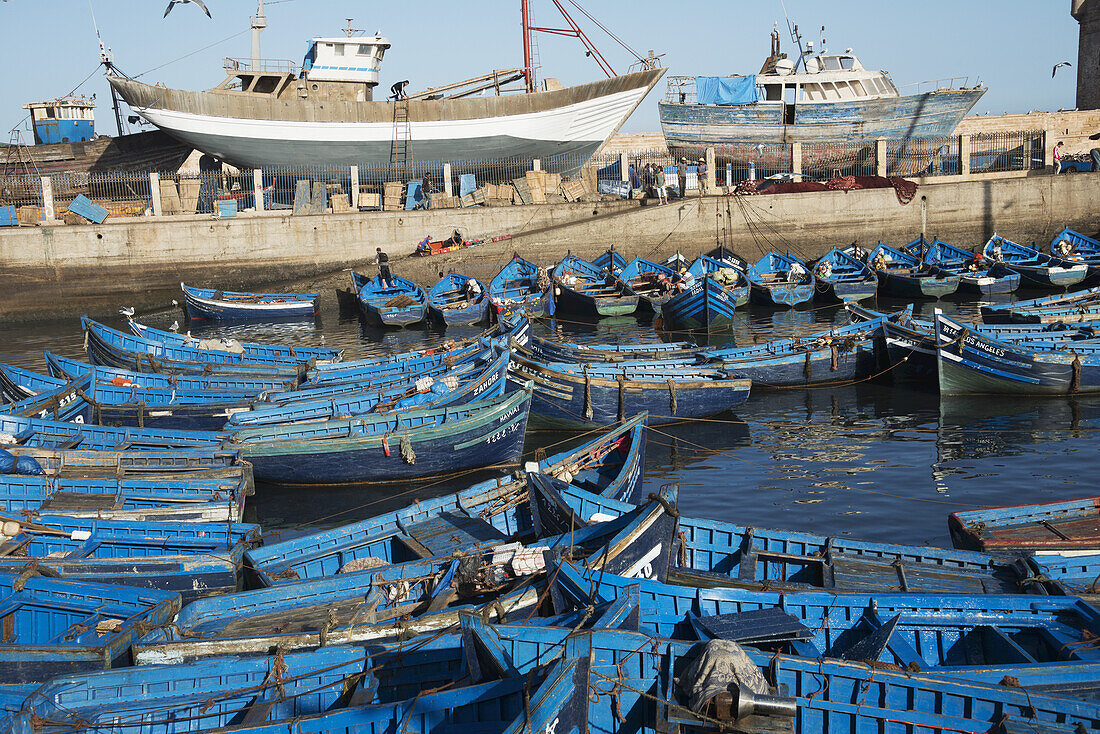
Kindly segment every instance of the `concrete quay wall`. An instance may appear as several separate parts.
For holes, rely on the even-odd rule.
[[[130,220],[96,226],[42,227],[0,231],[0,319],[26,319],[109,313],[126,304],[143,309],[165,306],[178,295],[179,280],[231,289],[273,287],[366,263],[379,245],[389,252],[396,271],[424,285],[434,282],[437,271],[451,268],[488,280],[515,251],[540,264],[553,264],[568,252],[590,258],[613,245],[628,257],[664,258],[678,250],[689,257],[714,248],[719,241],[750,260],[772,247],[812,259],[838,244],[906,243],[923,232],[967,248],[981,245],[994,231],[1018,242],[1046,244],[1066,224],[1090,235],[1100,228],[1100,174],[1048,175],[922,184],[911,204],[900,206],[893,189],[738,197],[690,198],[661,207],[625,201],[418,212],[325,214],[312,216],[266,215],[218,221],[205,217]],[[427,258],[409,257],[415,243],[425,236],[443,237],[458,227],[470,238],[512,233],[512,239]]]

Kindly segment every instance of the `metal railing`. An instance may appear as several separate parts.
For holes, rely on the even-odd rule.
[[[803,178],[807,180],[828,179],[843,176],[873,176],[876,170],[875,143],[863,143],[831,144],[801,144],[802,170]]]
[[[225,58],[223,64],[225,70],[230,72],[245,71],[252,71],[262,73],[297,74],[299,67],[294,61],[281,59],[259,59],[254,66],[252,59],[248,58]]]
[[[1041,131],[1021,131],[1017,132],[982,133],[970,136],[970,169],[972,173],[1043,169],[1044,162],[1044,146],[1045,134]]]

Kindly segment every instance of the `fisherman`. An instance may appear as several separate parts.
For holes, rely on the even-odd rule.
[[[655,173],[656,192],[659,200],[659,205],[663,205],[668,203],[668,198],[666,182],[666,175],[663,167],[657,166]]]
[[[679,198],[686,198],[687,167],[687,161],[686,157],[682,157],[677,168],[677,172],[679,191]]]
[[[482,295],[482,290],[478,281],[474,278],[470,278],[465,282],[464,289],[467,302],[472,304],[474,302]]]
[[[394,287],[394,283],[392,274],[389,263],[389,258],[387,253],[383,251],[381,247],[376,247],[376,257],[375,262],[378,266],[379,272],[378,276],[380,285],[391,288]]]
[[[708,172],[709,170],[707,165],[705,159],[698,159],[697,175],[699,190],[699,196],[701,197],[709,195]]]
[[[1063,153],[1064,143],[1063,141],[1059,141],[1053,149],[1053,172],[1055,176],[1061,173],[1061,166]]]
[[[645,194],[647,198],[653,196],[655,192],[655,168],[654,164],[650,162],[645,164],[643,168],[643,185],[646,193]]]
[[[417,203],[415,208],[431,209],[431,195],[439,191],[433,180],[430,172],[426,172],[421,185],[421,199]]]
[[[406,86],[410,83],[408,79],[407,80],[399,81],[391,85],[391,100],[403,100],[408,98],[404,90]]]

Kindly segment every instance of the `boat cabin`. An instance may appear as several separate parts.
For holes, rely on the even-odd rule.
[[[796,74],[794,63],[787,59],[778,59],[757,76],[757,85],[762,90],[761,99],[765,101],[784,101],[788,103],[821,102],[839,102],[899,97],[899,92],[886,72],[866,70],[856,56],[849,51],[843,54],[822,54],[805,58],[804,70]]]
[[[39,145],[48,144],[84,142],[95,138],[94,115],[95,103],[92,99],[78,98],[56,99],[45,102],[34,102],[23,105],[23,109],[30,111],[35,143]]]
[[[311,38],[300,70],[290,61],[259,61],[226,59],[225,66],[228,76],[216,90],[274,97],[278,99],[313,99],[321,101],[373,101],[373,90],[378,85],[383,56],[391,44],[384,36]]]

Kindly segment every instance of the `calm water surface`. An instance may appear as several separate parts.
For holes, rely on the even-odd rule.
[[[978,506],[1043,501],[1096,494],[1092,473],[1098,465],[1094,441],[1100,421],[1100,399],[961,397],[940,399],[933,385],[893,383],[888,374],[875,380],[849,386],[755,392],[736,414],[649,430],[644,481],[651,490],[678,481],[683,513],[753,525],[797,529],[883,541],[950,546],[945,518],[949,512]],[[260,486],[249,510],[252,520],[290,535],[361,519],[427,497],[447,493],[487,475],[483,473],[461,481],[417,483],[382,487],[293,489]],[[195,335],[225,335],[243,340],[343,347],[347,359],[396,353],[476,333],[476,329],[441,332],[418,330],[384,332],[363,326],[357,319],[324,313],[319,321],[271,325],[194,326]],[[84,341],[77,320],[58,323],[3,326],[0,360],[42,370],[42,349],[80,358]],[[732,336],[738,344],[809,333],[846,320],[837,308],[802,311],[775,311],[752,308],[740,314]],[[651,322],[628,316],[589,324],[560,320],[538,325],[539,331],[589,343],[661,340]],[[577,434],[547,431],[528,434],[527,452],[548,446],[551,453],[582,440]],[[950,302],[921,304],[917,313],[930,314],[933,306],[973,321],[979,304]],[[180,314],[176,312],[145,317],[146,322],[166,329]],[[901,304],[883,301],[878,308],[892,311]]]

